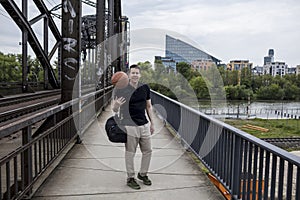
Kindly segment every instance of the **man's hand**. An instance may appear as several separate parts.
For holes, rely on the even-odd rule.
[[[122,106],[126,101],[124,97],[119,97],[119,98],[116,96],[113,103],[113,111],[116,112],[119,110],[120,106]]]
[[[150,123],[150,131],[152,135],[154,132],[154,127],[153,123]]]

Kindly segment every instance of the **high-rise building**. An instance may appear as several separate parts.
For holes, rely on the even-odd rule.
[[[280,62],[276,61],[278,62],[269,62],[265,64],[267,65],[264,65],[264,74],[269,74],[273,76],[274,77],[278,75],[282,77],[283,76],[288,73],[288,66],[284,63],[286,62]]]
[[[182,62],[185,62],[190,64],[194,61],[199,60],[210,60],[214,62],[217,66],[219,64],[221,60],[218,59],[199,49],[185,42],[167,35],[166,36],[165,58],[166,57],[172,58],[176,63]]]
[[[274,62],[274,49],[269,49],[268,56],[265,56],[264,59],[264,65],[268,64],[266,63]]]

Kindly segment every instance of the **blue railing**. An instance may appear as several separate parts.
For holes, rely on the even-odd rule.
[[[153,104],[158,104],[165,109],[162,113],[165,117],[167,121],[177,133],[185,145],[196,155],[219,182],[226,188],[230,195],[231,199],[291,199],[300,200],[300,158],[284,150],[270,144],[225,123],[210,117],[202,113],[183,104],[173,100],[156,92],[152,91],[152,100]]]

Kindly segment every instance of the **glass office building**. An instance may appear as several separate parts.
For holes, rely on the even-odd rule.
[[[181,62],[185,62],[191,64],[193,61],[198,60],[212,60],[217,66],[220,62],[220,60],[193,46],[189,44],[178,39],[172,37],[168,35],[166,35],[165,57],[171,58],[177,63]]]
[[[162,64],[166,67],[173,70],[175,73],[176,71],[176,63],[172,58],[168,57],[155,56],[155,61],[161,61]]]

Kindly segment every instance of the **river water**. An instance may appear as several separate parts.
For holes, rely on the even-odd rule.
[[[300,102],[274,101],[259,101],[255,102],[239,101],[232,101],[224,103],[213,103],[209,101],[199,101],[198,109],[202,112],[217,118],[251,118],[274,119],[288,119],[286,118],[300,119]]]

